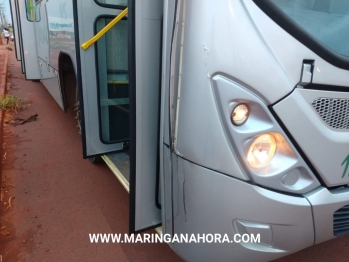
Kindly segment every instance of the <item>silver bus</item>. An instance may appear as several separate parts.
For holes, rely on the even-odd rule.
[[[129,222],[130,234],[161,226],[161,234],[226,235],[232,240],[236,234],[255,234],[260,236],[258,243],[252,241],[228,243],[169,243],[172,249],[186,261],[264,261],[273,260],[330,239],[349,233],[349,1],[345,0],[73,0],[10,0],[15,36],[16,58],[22,62],[22,70],[28,80],[40,80],[63,110],[75,110],[82,141],[82,156],[93,161],[102,158],[129,192],[130,198]]]

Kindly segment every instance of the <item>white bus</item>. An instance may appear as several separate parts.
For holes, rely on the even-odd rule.
[[[162,225],[162,234],[214,234],[227,235],[232,241],[236,234],[260,234],[260,243],[170,243],[171,248],[186,261],[264,261],[273,260],[349,232],[349,1],[343,0],[73,0],[11,0],[17,60],[21,60],[23,72],[28,80],[40,80],[63,110],[75,110],[82,141],[82,156],[93,161],[101,156],[130,194],[130,234]]]

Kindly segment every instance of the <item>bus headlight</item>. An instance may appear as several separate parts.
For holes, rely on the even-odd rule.
[[[276,142],[274,138],[271,134],[265,134],[258,136],[253,142],[248,150],[247,159],[247,160],[249,164],[252,168],[260,168],[264,167],[270,162],[274,155],[276,150]]]
[[[276,119],[276,114],[274,111],[273,106],[269,105],[272,101],[267,100],[254,93],[254,89],[248,86],[244,86],[230,78],[222,75],[215,75],[212,79],[215,96],[218,109],[222,123],[227,139],[235,153],[247,178],[255,184],[267,188],[282,192],[287,192],[299,194],[304,194],[320,186],[320,184],[315,175],[294,145],[295,141],[290,140]]]

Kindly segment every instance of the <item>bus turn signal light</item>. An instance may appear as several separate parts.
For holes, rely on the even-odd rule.
[[[247,120],[249,116],[250,112],[249,107],[246,105],[248,104],[238,104],[233,110],[231,114],[231,120],[234,125],[239,126],[244,124]]]

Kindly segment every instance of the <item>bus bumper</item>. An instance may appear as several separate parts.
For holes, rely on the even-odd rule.
[[[321,187],[305,195],[312,206],[313,212],[315,233],[316,237],[315,240],[315,244],[317,244],[347,233],[349,233],[349,187],[345,187],[330,191],[326,188]]]
[[[192,234],[196,236],[213,235],[228,235],[231,243],[202,242],[198,243],[175,243],[171,245],[177,254],[187,261],[270,261],[287,255],[321,242],[335,237],[333,233],[333,216],[335,211],[349,204],[349,190],[343,190],[332,193],[325,188],[320,188],[309,193],[305,196],[294,196],[276,192],[248,183],[230,177],[191,163],[183,159],[178,159],[178,177],[174,177],[173,206],[174,234]],[[234,241],[237,234],[241,235],[248,234],[260,235],[260,243],[246,243]]]

